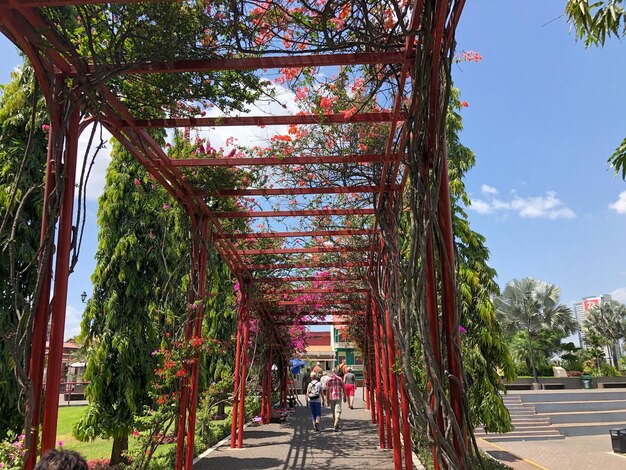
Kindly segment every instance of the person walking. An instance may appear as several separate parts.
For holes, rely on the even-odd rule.
[[[352,371],[351,367],[347,367],[347,373],[344,375],[343,380],[345,387],[345,391],[347,398],[348,405],[350,409],[353,409],[354,405],[355,392],[356,386],[356,379],[355,375]]]
[[[310,377],[311,381],[308,385],[305,395],[307,404],[310,407],[313,427],[316,432],[320,432],[319,423],[320,425],[322,403],[321,392],[321,385],[317,378],[317,374],[311,371]]]
[[[322,374],[320,381],[321,387],[322,402],[322,406],[324,407],[328,406],[327,387],[327,383],[330,377],[329,376],[326,371],[323,371]]]
[[[301,381],[302,389],[302,393],[306,395],[309,383],[311,382],[310,375],[311,371],[308,367],[303,373],[302,382]]]
[[[339,423],[341,415],[341,400],[346,401],[345,390],[344,384],[341,378],[337,375],[338,369],[334,368],[331,376],[326,383],[327,387],[327,394],[329,403],[333,416],[333,426],[335,432],[339,431]]]
[[[343,376],[347,373],[347,369],[346,360],[344,359],[343,358],[341,363],[337,368],[337,375],[341,378],[343,379]]]

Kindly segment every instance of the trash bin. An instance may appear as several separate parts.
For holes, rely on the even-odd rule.
[[[592,380],[590,375],[588,374],[583,374],[582,377],[582,385],[583,389],[592,389]]]
[[[614,429],[611,429],[610,432],[612,444],[613,451],[617,453],[626,453],[626,428],[618,428]]]

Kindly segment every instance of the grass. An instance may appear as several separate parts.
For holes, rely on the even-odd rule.
[[[64,449],[77,451],[88,460],[97,459],[109,459],[112,448],[113,439],[102,439],[98,438],[92,441],[82,442],[73,437],[72,432],[73,426],[79,419],[87,406],[72,406],[70,407],[60,407],[59,410],[57,432],[57,440],[63,442]],[[176,444],[162,444],[158,448],[154,455],[160,455],[166,452]],[[228,420],[228,418],[221,420],[215,420],[211,422],[212,426],[224,425]],[[129,447],[136,445],[136,440],[131,436],[129,439]],[[231,407],[227,406],[226,413],[227,417]]]
[[[109,458],[111,453],[112,445],[112,439],[102,439],[98,438],[92,441],[84,442],[78,441],[72,434],[72,428],[87,407],[85,406],[72,406],[68,407],[60,407],[59,410],[57,432],[57,440],[63,442],[63,449],[75,450],[89,460],[94,459]]]

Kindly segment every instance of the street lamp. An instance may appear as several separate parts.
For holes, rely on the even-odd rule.
[[[80,296],[82,303],[85,303],[87,297],[87,293],[84,291],[83,291]]]
[[[528,309],[527,302],[532,299],[532,292],[527,290],[524,294],[524,299],[523,303],[524,311],[527,321],[528,345],[534,383],[538,384],[538,378],[536,369],[535,364],[534,355],[532,347],[531,332],[530,330],[531,326],[531,319],[528,313]]]

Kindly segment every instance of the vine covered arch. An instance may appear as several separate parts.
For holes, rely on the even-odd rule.
[[[107,129],[183,207],[189,216],[192,245],[191,283],[185,331],[186,339],[201,336],[207,272],[207,251],[215,248],[240,282],[231,446],[242,446],[249,321],[258,321],[266,339],[262,421],[270,422],[272,364],[280,364],[280,401],[286,401],[287,368],[290,351],[287,338],[304,325],[346,324],[364,354],[368,404],[383,448],[393,448],[396,468],[412,468],[412,445],[417,429],[428,429],[436,468],[469,468],[473,447],[460,345],[459,316],[446,137],[446,119],[449,103],[456,28],[464,5],[464,0],[303,1],[159,2],[80,0],[0,0],[0,30],[24,52],[34,69],[51,117],[38,282],[29,335],[30,410],[27,419],[29,455],[26,468],[33,468],[37,454],[46,329],[51,320],[46,390],[58,389],[72,237],[78,136],[87,123],[97,122]],[[187,133],[246,126],[270,130],[266,146],[240,144],[227,151],[208,148],[201,139],[188,155],[174,155],[153,136],[155,128]],[[180,390],[176,469],[192,467],[198,390],[198,360],[190,362]],[[41,451],[55,446],[57,412],[54,394],[46,394],[43,408]],[[282,105],[283,113],[262,114],[244,113],[246,106],[261,98]],[[298,106],[289,112],[279,96],[280,89],[290,92]],[[52,257],[56,225],[56,253]],[[214,106],[227,112],[215,115]]]

